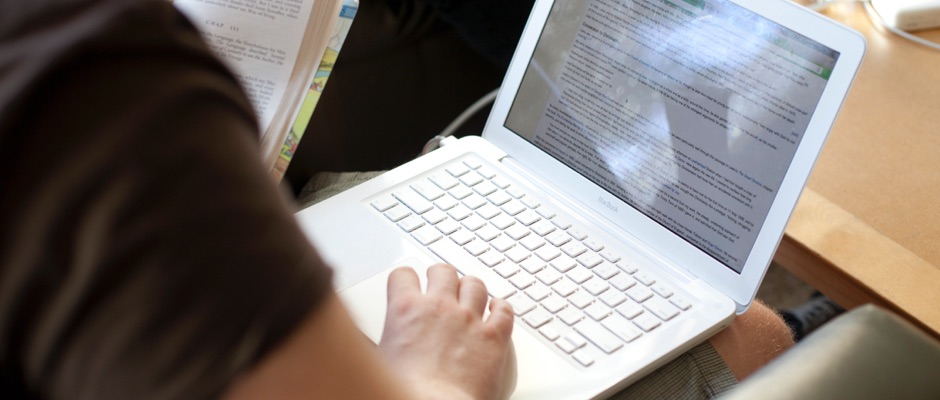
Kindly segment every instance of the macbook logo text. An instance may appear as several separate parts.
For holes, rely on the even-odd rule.
[[[598,197],[598,201],[613,212],[618,212],[618,207],[610,201],[605,199],[602,197]]]

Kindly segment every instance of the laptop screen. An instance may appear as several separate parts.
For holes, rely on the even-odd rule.
[[[839,56],[835,51],[725,0],[556,0],[504,124],[509,129],[736,272],[740,274]]]

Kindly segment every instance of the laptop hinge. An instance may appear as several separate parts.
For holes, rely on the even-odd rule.
[[[680,267],[669,257],[643,243],[637,238],[621,229],[604,217],[570,199],[570,197],[550,182],[544,179],[507,155],[499,161],[511,172],[519,175],[523,180],[531,183],[580,216],[588,219],[594,224],[608,234],[633,245],[633,247],[639,249],[649,257],[657,259],[659,265],[664,266],[663,270],[681,281],[689,282],[701,280],[690,271]]]

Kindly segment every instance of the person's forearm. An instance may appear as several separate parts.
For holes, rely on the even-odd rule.
[[[292,336],[251,370],[246,372],[229,390],[225,397],[226,400],[270,399],[353,398],[410,399],[416,398],[395,375],[367,338],[358,331],[335,294],[328,299],[309,315],[306,320]]]

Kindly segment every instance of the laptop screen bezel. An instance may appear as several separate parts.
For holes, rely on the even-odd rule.
[[[554,183],[556,189],[597,215],[620,227],[632,227],[624,232],[607,232],[615,235],[620,234],[624,240],[641,243],[679,268],[686,270],[732,298],[741,313],[749,306],[776,250],[790,216],[860,65],[865,49],[865,40],[859,33],[789,1],[735,0],[730,1],[797,33],[841,53],[802,140],[798,147],[740,274],[715,259],[566,166],[507,128],[505,123],[553,4],[552,0],[537,0],[487,122],[484,137],[498,146],[521,165],[534,174]],[[614,212],[599,199],[613,203],[620,212]],[[641,238],[634,232],[643,232]]]

